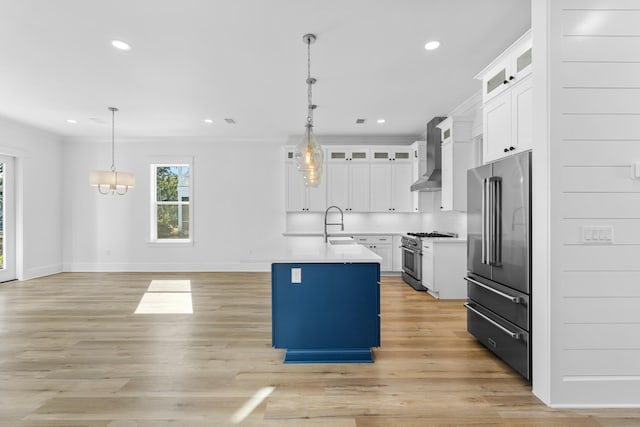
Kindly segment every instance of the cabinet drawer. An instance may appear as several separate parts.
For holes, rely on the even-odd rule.
[[[479,341],[525,378],[530,380],[530,364],[529,333],[516,326],[485,309],[481,305],[470,302],[464,306],[467,308],[467,328],[468,332],[475,336]]]
[[[467,290],[468,298],[482,305],[514,324],[526,330],[530,330],[529,296],[523,293],[476,276],[466,278],[467,282]]]
[[[393,236],[391,235],[378,236],[372,235],[361,235],[359,236],[357,235],[352,237],[357,243],[364,244],[391,244],[393,240]]]

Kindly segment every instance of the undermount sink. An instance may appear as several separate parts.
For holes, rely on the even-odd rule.
[[[328,240],[331,245],[354,245],[357,243],[350,237],[330,237]]]

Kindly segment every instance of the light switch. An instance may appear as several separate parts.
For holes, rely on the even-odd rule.
[[[581,240],[583,244],[608,244],[613,243],[613,226],[581,226]]]
[[[301,283],[301,268],[292,268],[291,271],[291,283]]]

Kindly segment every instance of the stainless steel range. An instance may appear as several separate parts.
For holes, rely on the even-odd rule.
[[[408,233],[401,238],[402,260],[402,279],[416,290],[424,291],[425,289],[422,284],[422,238],[453,238],[457,237],[457,233],[443,233],[435,231],[426,233]]]

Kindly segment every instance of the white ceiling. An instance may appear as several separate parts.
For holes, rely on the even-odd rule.
[[[110,136],[110,106],[117,106],[116,133],[122,137],[161,136],[194,136],[279,138],[303,133],[306,114],[306,46],[302,40],[303,33],[315,33],[318,41],[311,46],[312,74],[319,82],[314,86],[315,130],[318,135],[418,135],[432,116],[444,114],[479,90],[481,84],[472,77],[530,27],[530,0],[223,0],[0,0],[0,115],[66,136]],[[127,41],[134,48],[128,52],[119,51],[110,46],[112,38]],[[423,49],[425,41],[438,38],[442,47],[430,52]],[[355,125],[356,117],[369,119],[365,125]],[[237,125],[225,124],[224,118],[235,118]],[[213,118],[214,124],[204,124],[203,118]],[[387,119],[384,125],[376,124],[378,117]],[[67,124],[66,119],[78,120],[76,125]]]

